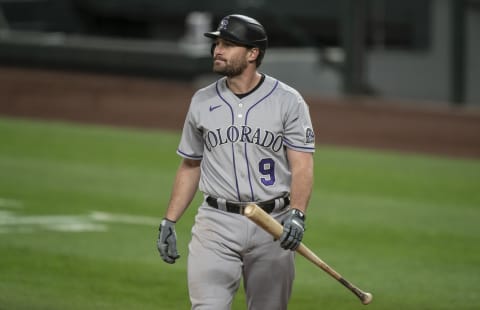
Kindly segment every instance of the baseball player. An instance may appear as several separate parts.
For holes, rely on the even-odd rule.
[[[241,15],[229,15],[222,19],[216,31],[205,33],[212,40],[213,71],[222,76],[219,80],[195,93],[191,101],[177,152],[182,158],[175,180],[167,210],[160,226],[157,246],[163,261],[172,264],[180,257],[177,251],[175,225],[191,202],[198,188],[203,193],[204,199],[196,215],[189,246],[188,265],[188,286],[192,309],[229,309],[242,277],[249,310],[286,309],[291,293],[294,276],[294,251],[301,241],[304,233],[305,214],[311,193],[313,180],[313,170],[314,134],[307,104],[297,91],[272,77],[258,71],[267,47],[267,36],[264,28],[257,20]],[[243,215],[243,209],[250,202],[254,202],[285,226],[282,235],[277,241]]]

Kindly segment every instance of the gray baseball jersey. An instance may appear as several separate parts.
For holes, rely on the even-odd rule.
[[[285,147],[304,152],[314,152],[314,134],[307,104],[296,90],[266,74],[264,81],[259,88],[241,100],[227,88],[226,78],[221,78],[217,82],[197,91],[193,97],[185,122],[179,147],[177,153],[186,158],[202,160],[199,188],[204,194],[223,198],[229,201],[265,201],[289,192],[291,177]]]
[[[240,99],[228,89],[225,77],[198,91],[193,97],[186,119],[179,147],[177,153],[186,158],[202,160],[199,188],[205,195],[235,202],[255,202],[273,199],[290,191],[291,175],[286,154],[286,148],[307,152],[314,152],[314,135],[307,105],[296,90],[266,75],[259,87]],[[225,212],[211,207],[204,201],[199,209],[193,226],[188,258],[188,283],[192,309],[229,309],[243,275],[248,309],[286,309],[291,292],[294,275],[294,252],[284,250],[269,234],[242,215]],[[285,218],[287,209],[273,211],[272,216],[280,222]]]

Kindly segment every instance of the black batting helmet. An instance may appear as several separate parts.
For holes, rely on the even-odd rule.
[[[257,66],[259,66],[263,57],[268,44],[268,40],[266,32],[263,26],[256,20],[247,16],[237,14],[233,14],[224,17],[220,22],[216,31],[204,33],[205,36],[214,39],[221,38],[234,43],[248,47],[258,47],[261,53],[257,59]]]

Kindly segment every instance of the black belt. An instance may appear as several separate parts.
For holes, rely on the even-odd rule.
[[[283,208],[289,205],[290,201],[289,197],[280,197],[262,202],[257,202],[255,203],[267,213],[272,213],[275,208],[276,200],[279,199],[283,199]],[[243,214],[244,208],[250,203],[244,202],[246,203],[238,202],[228,202],[228,200],[225,204],[227,212],[239,214]],[[218,199],[209,195],[206,199],[207,204],[214,208],[219,209]]]

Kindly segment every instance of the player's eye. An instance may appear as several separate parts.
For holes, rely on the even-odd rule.
[[[224,40],[219,40],[215,42],[216,46],[220,46],[225,48],[229,48],[235,46],[237,46],[232,42]]]

